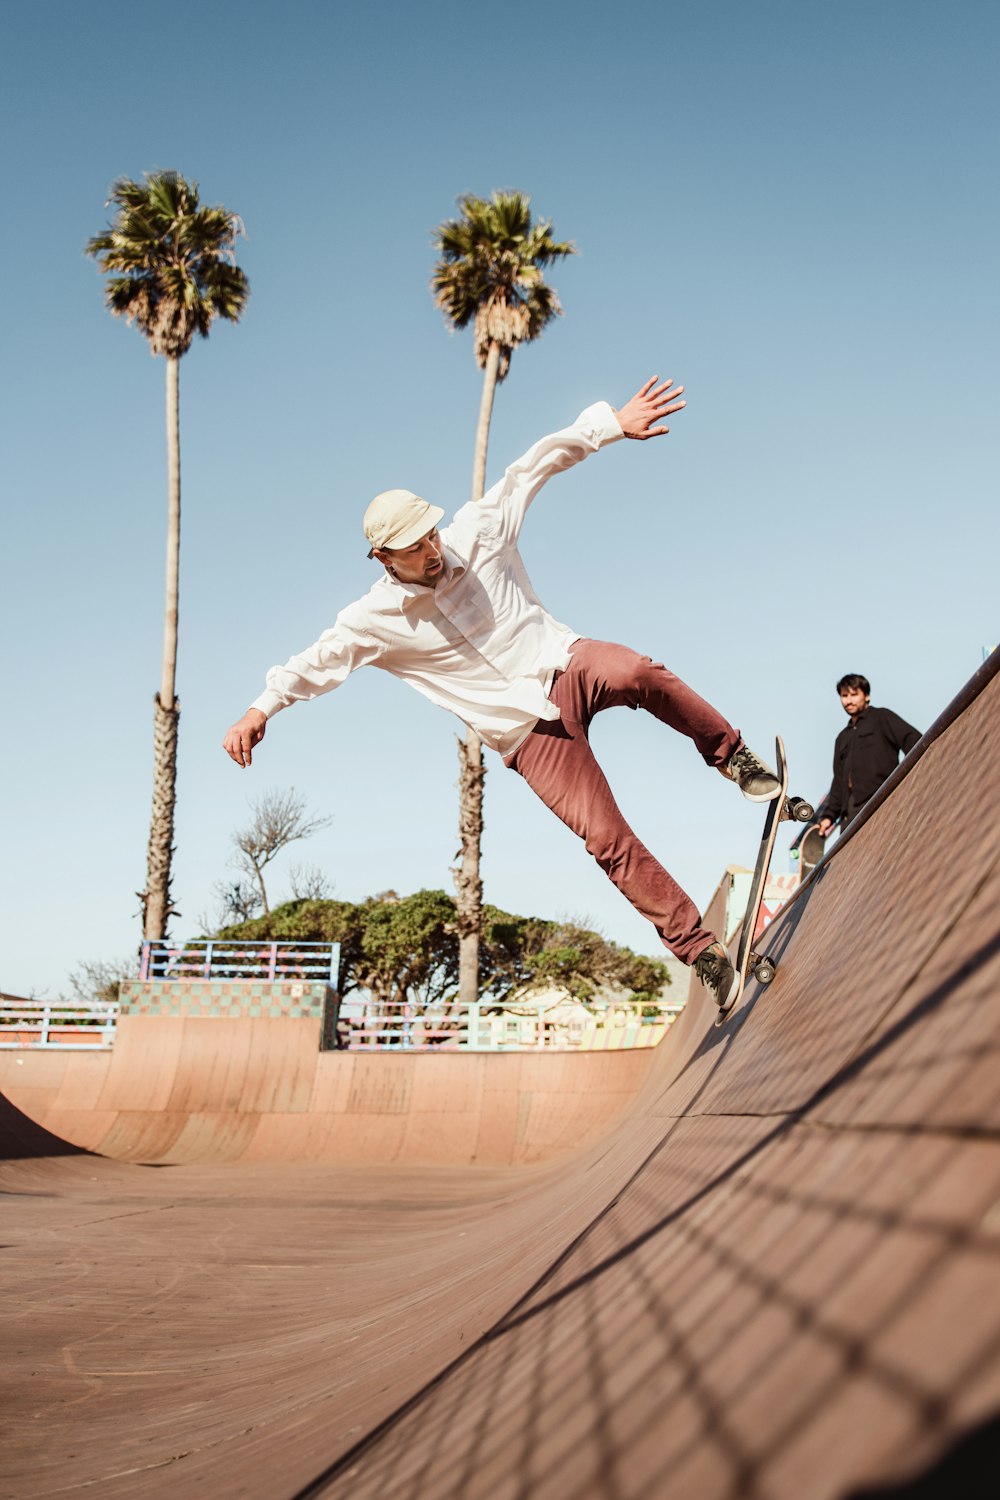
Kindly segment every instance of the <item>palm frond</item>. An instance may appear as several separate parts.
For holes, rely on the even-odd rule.
[[[551,220],[532,221],[529,196],[515,191],[495,191],[489,200],[468,193],[458,199],[460,217],[444,221],[433,232],[433,242],[439,254],[430,282],[433,299],[453,328],[463,328],[473,323],[476,361],[484,368],[491,344],[500,345],[499,380],[507,373],[513,348],[538,337],[548,323],[562,312],[555,290],[545,284],[542,267],[576,252],[574,244],[553,239]]]
[[[116,208],[114,223],[86,243],[85,253],[96,260],[101,272],[112,273],[104,291],[108,309],[136,326],[148,340],[153,354],[177,358],[186,353],[196,333],[206,337],[216,317],[238,322],[249,297],[249,280],[236,263],[236,241],[244,231],[242,220],[223,207],[200,205],[197,182],[187,182],[180,174],[171,171],[147,175],[143,184],[125,177],[115,181],[107,204]]]

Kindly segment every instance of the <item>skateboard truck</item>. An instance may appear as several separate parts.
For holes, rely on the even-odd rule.
[[[815,810],[811,803],[800,797],[790,796],[785,798],[782,814],[782,820],[792,820],[807,823],[812,822],[815,815]]]
[[[775,976],[776,970],[776,964],[771,959],[764,955],[758,955],[755,951],[751,951],[749,958],[749,969],[758,983],[765,985],[769,984]]]

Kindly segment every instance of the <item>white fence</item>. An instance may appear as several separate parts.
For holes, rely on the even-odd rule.
[[[684,1006],[674,1003],[662,1005],[655,1014],[639,1015],[637,1008],[621,1005],[598,1009],[531,1006],[507,1003],[420,1007],[409,1002],[381,1005],[352,996],[341,1007],[336,1026],[336,1046],[349,1050],[494,1051],[577,1050],[612,1050],[654,1046]],[[99,1050],[113,1045],[117,1016],[117,1006],[38,1000],[0,994],[0,1048],[57,1048],[75,1050]]]
[[[382,1004],[362,1003],[350,996],[341,1008],[337,1025],[338,1046],[351,1050],[387,1049],[464,1051],[607,1050],[655,1046],[684,1005],[664,1004],[655,1014],[641,1015],[636,1007],[622,1005],[592,1010],[582,1007],[532,1007],[523,1003],[481,1004],[430,1007],[426,1010],[407,1002]]]
[[[71,1048],[75,1050],[95,1050],[110,1047],[114,1038],[117,1010],[114,1006],[96,1004],[88,1007],[75,1003],[60,1001],[46,1001],[0,994],[0,1048]]]

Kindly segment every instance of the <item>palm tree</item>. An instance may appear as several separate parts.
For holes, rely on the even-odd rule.
[[[249,280],[235,262],[236,239],[243,231],[242,220],[222,207],[200,205],[197,183],[189,183],[175,171],[146,174],[144,184],[123,177],[114,184],[107,206],[118,210],[110,228],[88,240],[85,250],[109,276],[105,284],[105,303],[111,313],[135,324],[148,341],[152,355],[166,357],[168,508],[164,642],[160,689],[155,698],[153,803],[148,851],[146,889],[140,895],[146,939],[164,939],[170,916],[175,914],[171,894],[179,703],[175,693],[177,645],[180,521],[179,360],[188,351],[196,333],[206,338],[216,317],[238,322],[249,296]]]
[[[496,387],[508,374],[513,349],[538,337],[561,310],[555,290],[544,282],[542,267],[576,252],[572,243],[553,240],[551,220],[532,221],[529,197],[520,192],[494,192],[488,201],[470,194],[459,198],[460,218],[444,221],[434,232],[434,245],[440,253],[430,283],[435,299],[452,328],[474,324],[475,356],[484,376],[475,447],[471,499],[479,500],[484,492],[489,432]],[[480,862],[484,768],[480,737],[471,729],[459,744],[461,863],[455,873],[460,954],[459,993],[462,1004],[472,1004],[478,996],[478,960],[482,905]]]

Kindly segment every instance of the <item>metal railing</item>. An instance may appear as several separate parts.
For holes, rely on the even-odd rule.
[[[0,996],[0,1048],[71,1048],[75,1050],[96,1050],[111,1047],[114,1037],[118,1009],[112,1005],[82,1006],[78,1003],[37,1000],[11,996]]]
[[[213,939],[198,939],[179,945],[153,941],[143,942],[138,980],[196,980],[229,979],[273,982],[285,980],[312,980],[338,986],[340,944],[327,942],[253,942]]]
[[[624,1049],[654,1045],[684,1007],[678,1004],[663,1006],[657,1016],[643,1016],[623,1007],[582,1015],[561,1016],[528,1010],[522,1005],[476,1003],[424,1009],[408,1002],[365,1003],[350,1000],[340,1009],[336,1029],[336,1046],[345,1050],[500,1051],[522,1052],[540,1050],[582,1051]]]
[[[468,1007],[440,1002],[426,1007],[414,1002],[379,1002],[357,991],[329,1017],[330,1033],[323,1045],[349,1050],[467,1051],[496,1052],[621,1050],[655,1045],[683,1008],[683,1002],[661,1004],[656,1014],[642,1014],[635,1008],[619,1004],[591,1012],[553,1007],[533,1009],[524,1002],[478,1002]],[[175,948],[156,944],[144,944],[143,977],[200,981],[207,979],[290,980],[315,979],[335,986],[339,961],[338,945],[222,944],[206,941]],[[119,1008],[113,1004],[84,1005],[0,995],[0,1048],[64,1048],[93,1051],[112,1046]]]

